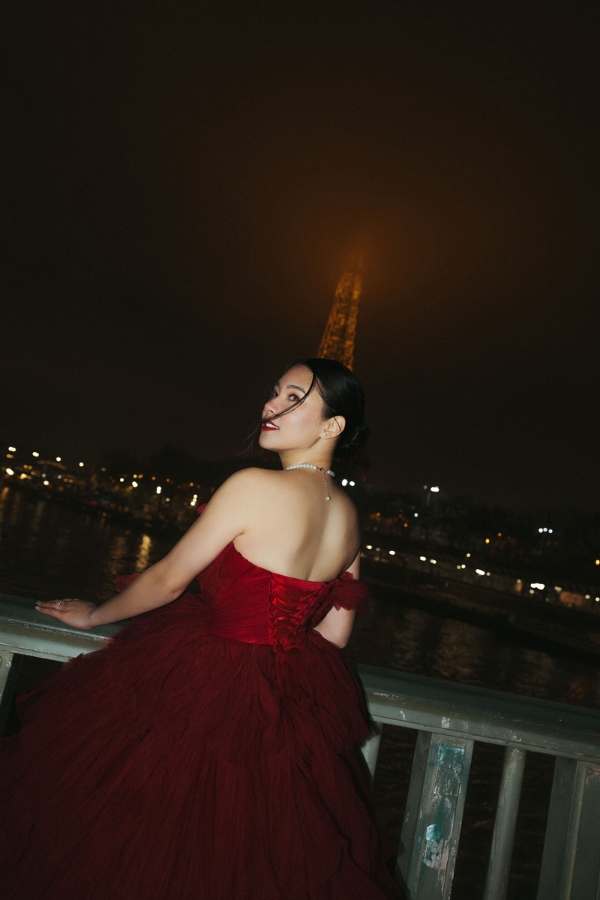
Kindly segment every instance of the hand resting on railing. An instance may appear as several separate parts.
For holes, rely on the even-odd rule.
[[[99,623],[92,621],[92,615],[97,607],[93,602],[70,598],[72,599],[55,600],[36,603],[36,610],[44,614],[49,615],[58,619],[69,626],[83,630],[89,630]]]

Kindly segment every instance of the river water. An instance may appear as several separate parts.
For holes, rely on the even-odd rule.
[[[353,661],[600,709],[600,679],[596,664],[569,655],[511,643],[505,635],[452,618],[447,609],[437,614],[421,608],[418,598],[405,591],[393,596],[373,588],[367,613],[358,619],[346,654]],[[112,523],[108,519],[77,512],[6,487],[0,489],[0,592],[44,600],[72,596],[99,601],[113,595],[112,580],[119,574],[141,571],[168,552],[175,539],[151,535]],[[476,743],[468,792],[452,900],[478,900],[482,895],[501,770],[503,748]],[[553,771],[553,759],[540,754],[528,754],[509,891],[510,900],[534,900]],[[390,842],[397,846],[408,787],[416,731],[389,727],[385,728],[374,787],[374,800],[380,824]],[[30,681],[44,675],[55,663],[41,663],[28,668]]]

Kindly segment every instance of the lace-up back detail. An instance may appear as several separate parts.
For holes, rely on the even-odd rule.
[[[308,632],[323,618],[332,607],[362,610],[367,596],[366,586],[347,573],[331,582],[311,582],[271,572],[250,562],[237,551],[233,544],[229,544],[198,578],[202,594],[207,625],[214,634],[250,643],[270,644],[278,653],[306,646]]]

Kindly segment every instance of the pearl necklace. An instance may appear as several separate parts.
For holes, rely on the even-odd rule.
[[[335,473],[331,470],[326,470],[316,465],[307,463],[301,463],[284,468],[284,471],[303,468],[306,469],[318,470],[323,474],[326,490],[326,500],[331,501],[331,496],[329,491],[329,487],[326,475],[335,476]]]

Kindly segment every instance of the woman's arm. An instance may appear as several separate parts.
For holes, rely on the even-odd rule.
[[[341,649],[345,647],[350,638],[354,622],[355,614],[355,610],[337,609],[334,606],[313,630],[318,632],[327,640]]]
[[[355,616],[355,611],[342,608],[338,609],[337,610],[334,606],[313,630],[317,631],[327,640],[340,648],[345,647],[349,640],[353,627]],[[347,571],[356,579],[359,579],[360,561],[360,550]]]
[[[57,600],[37,604],[37,609],[68,624],[85,630],[136,616],[171,602],[181,594],[197,574],[205,569],[234,538],[245,531],[252,518],[252,507],[260,497],[260,470],[247,469],[234,474],[219,488],[202,514],[170,552],[160,561],[147,569],[123,591],[99,606],[81,600],[64,600],[57,608]]]

